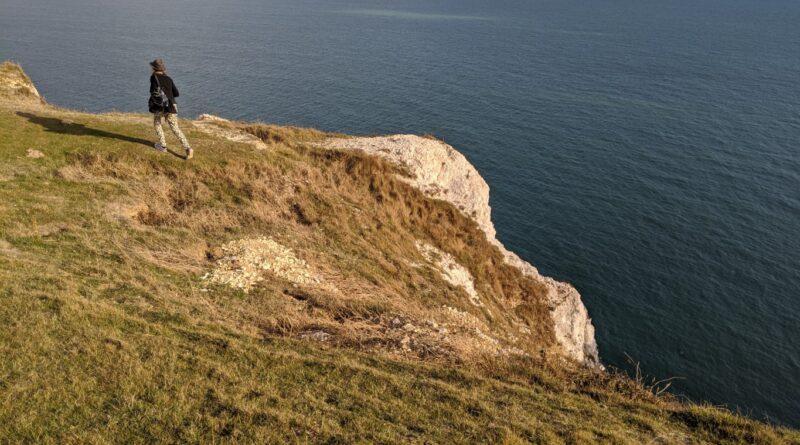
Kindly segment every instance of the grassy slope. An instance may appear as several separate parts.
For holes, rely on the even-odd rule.
[[[295,302],[284,294],[285,283],[266,283],[258,292],[247,294],[219,288],[207,293],[198,277],[209,267],[206,250],[226,240],[248,235],[274,234],[300,249],[316,250],[338,268],[350,263],[329,246],[330,239],[370,256],[378,255],[322,222],[302,225],[291,211],[299,202],[311,219],[320,219],[337,204],[321,190],[294,187],[301,177],[341,177],[336,162],[300,146],[307,133],[285,133],[282,141],[264,152],[185,128],[199,155],[190,163],[151,150],[138,140],[152,138],[146,116],[79,114],[24,101],[7,100],[0,105],[0,355],[0,442],[59,443],[294,443],[529,443],[687,443],[800,443],[797,432],[771,427],[706,406],[681,404],[653,396],[625,379],[551,367],[538,362],[477,364],[442,360],[418,361],[286,338],[280,327],[298,320],[275,318],[274,314],[292,312]],[[387,294],[376,294],[377,308],[364,303],[369,299],[344,300],[329,310],[357,324],[394,303]],[[398,286],[388,278],[392,265],[370,269],[362,264],[347,273],[372,279],[375,288]],[[370,184],[351,179],[341,191],[371,202]],[[429,285],[432,279],[401,274],[401,278]],[[42,151],[45,158],[26,157],[28,148]],[[129,217],[145,198],[148,210]],[[260,205],[282,207],[281,211],[252,210]],[[283,200],[270,201],[270,189]],[[370,295],[371,287],[353,290]]]

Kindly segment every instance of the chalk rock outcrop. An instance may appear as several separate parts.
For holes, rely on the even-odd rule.
[[[565,355],[589,366],[600,366],[593,325],[579,294],[573,286],[541,275],[536,268],[506,249],[496,238],[496,231],[491,220],[491,209],[489,205],[489,186],[474,167],[462,154],[449,145],[438,140],[411,135],[395,135],[383,137],[339,138],[328,139],[320,145],[328,149],[358,150],[385,158],[407,170],[413,177],[406,180],[432,198],[448,201],[468,216],[475,220],[491,242],[495,244],[505,256],[507,262],[547,287],[548,299],[555,330],[555,336]]]
[[[417,241],[417,248],[428,261],[436,265],[445,280],[452,285],[462,287],[469,297],[471,303],[476,306],[482,307],[483,303],[481,302],[480,297],[474,285],[474,280],[469,270],[457,262],[453,256],[446,252],[444,252],[431,245]]]

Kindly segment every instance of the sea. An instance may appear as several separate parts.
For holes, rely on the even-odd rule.
[[[50,104],[90,111],[146,111],[149,61],[161,56],[180,90],[179,111],[185,118],[208,112],[233,119],[297,125],[362,135],[397,133],[434,134],[463,152],[487,180],[499,239],[546,274],[574,284],[582,295],[595,324],[603,364],[632,372],[638,366],[650,379],[671,379],[671,391],[688,399],[721,405],[758,419],[800,428],[800,49],[800,2],[796,0],[136,0],[0,0],[0,58],[19,61]]]

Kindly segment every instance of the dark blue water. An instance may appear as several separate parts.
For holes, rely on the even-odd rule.
[[[800,426],[800,95],[800,2],[789,0],[547,0],[502,1],[214,0],[70,0],[0,0],[0,58],[19,60],[51,103],[95,111],[145,109],[149,59],[162,56],[181,89],[182,114],[214,113],[233,118],[296,124],[360,134],[407,132],[436,134],[463,151],[492,185],[492,203],[500,239],[546,273],[576,284],[594,318],[602,357],[607,364],[626,367],[626,353],[659,378],[680,376],[674,387],[694,399],[723,403],[759,418]]]

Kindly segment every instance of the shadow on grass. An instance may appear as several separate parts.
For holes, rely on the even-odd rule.
[[[166,151],[170,154],[181,159],[185,159],[186,157],[186,156],[177,152],[176,152],[169,148],[166,148]]]
[[[110,132],[86,126],[86,125],[69,121],[65,121],[57,118],[39,116],[34,114],[18,111],[17,115],[43,127],[49,132],[53,132],[68,135],[85,136],[89,136],[120,140],[121,141],[144,145],[150,148],[154,148],[151,141],[122,134]],[[167,151],[174,156],[184,159],[184,156],[168,149]]]

